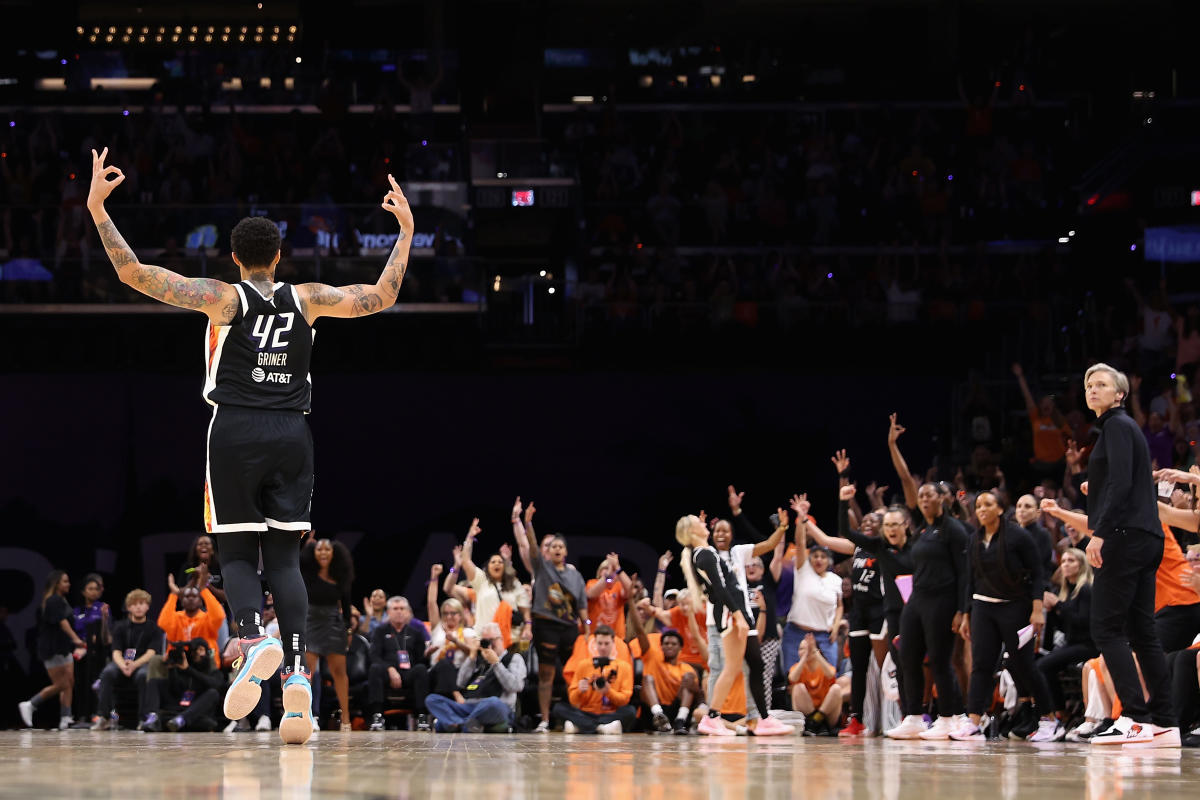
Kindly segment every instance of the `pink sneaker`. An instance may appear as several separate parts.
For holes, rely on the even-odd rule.
[[[795,733],[795,729],[791,726],[785,724],[769,716],[761,719],[754,730],[756,736],[776,736],[791,735]]]
[[[706,715],[699,724],[697,729],[699,733],[714,736],[736,736],[735,732],[726,727],[722,721],[718,718],[714,718]]]

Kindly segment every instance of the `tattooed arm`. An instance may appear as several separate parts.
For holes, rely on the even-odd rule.
[[[104,200],[125,177],[117,167],[104,167],[107,147],[98,156],[93,149],[93,166],[92,181],[87,204],[98,230],[103,246],[121,281],[148,296],[174,306],[203,312],[216,324],[227,324],[233,319],[237,309],[238,297],[232,286],[221,281],[204,278],[187,278],[164,268],[140,263],[133,251],[125,241],[104,208]],[[109,174],[117,176],[115,180],[108,181]]]
[[[392,188],[385,197],[382,207],[394,215],[400,224],[401,230],[381,275],[375,285],[357,284],[339,287],[316,283],[310,283],[297,286],[304,313],[309,324],[321,316],[349,318],[372,314],[390,307],[395,303],[407,268],[414,224],[410,206],[393,177],[389,174],[388,179]]]

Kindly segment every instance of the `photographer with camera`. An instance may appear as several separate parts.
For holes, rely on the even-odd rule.
[[[589,733],[618,734],[631,729],[636,717],[636,709],[630,703],[633,690],[633,670],[631,664],[615,656],[615,634],[611,627],[602,624],[595,632],[593,639],[596,652],[594,657],[580,656],[563,672],[572,673],[574,680],[568,691],[569,703],[559,702],[553,707],[553,716],[564,719],[564,733]]]
[[[504,646],[500,625],[494,621],[482,625],[478,636],[471,628],[463,632],[468,651],[457,673],[455,697],[451,699],[439,694],[430,694],[426,699],[426,705],[436,720],[435,730],[439,732],[455,732],[482,733],[494,726],[512,727],[514,721],[517,695],[524,689],[527,672],[525,662],[519,653],[507,651]]]
[[[224,674],[214,667],[211,648],[203,638],[198,637],[185,641],[169,641],[163,660],[167,669],[167,678],[150,679],[146,692],[146,707],[153,709],[141,726],[142,730],[158,732],[163,730],[162,718],[166,719],[166,728],[172,732],[187,731],[213,731],[217,729],[216,712],[222,698],[221,692],[225,684]]]

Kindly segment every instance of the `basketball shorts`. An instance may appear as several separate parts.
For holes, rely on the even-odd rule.
[[[868,636],[872,639],[879,640],[883,639],[886,614],[883,602],[862,602],[857,596],[848,616],[850,636]]]
[[[309,530],[314,471],[312,436],[304,414],[298,411],[257,409],[224,405],[215,408],[208,430],[204,517],[206,530],[211,533],[266,531],[270,528],[293,531]]]

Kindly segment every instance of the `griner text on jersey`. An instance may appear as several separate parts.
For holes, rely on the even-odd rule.
[[[287,366],[288,353],[259,352],[257,355],[257,362],[259,366]]]

